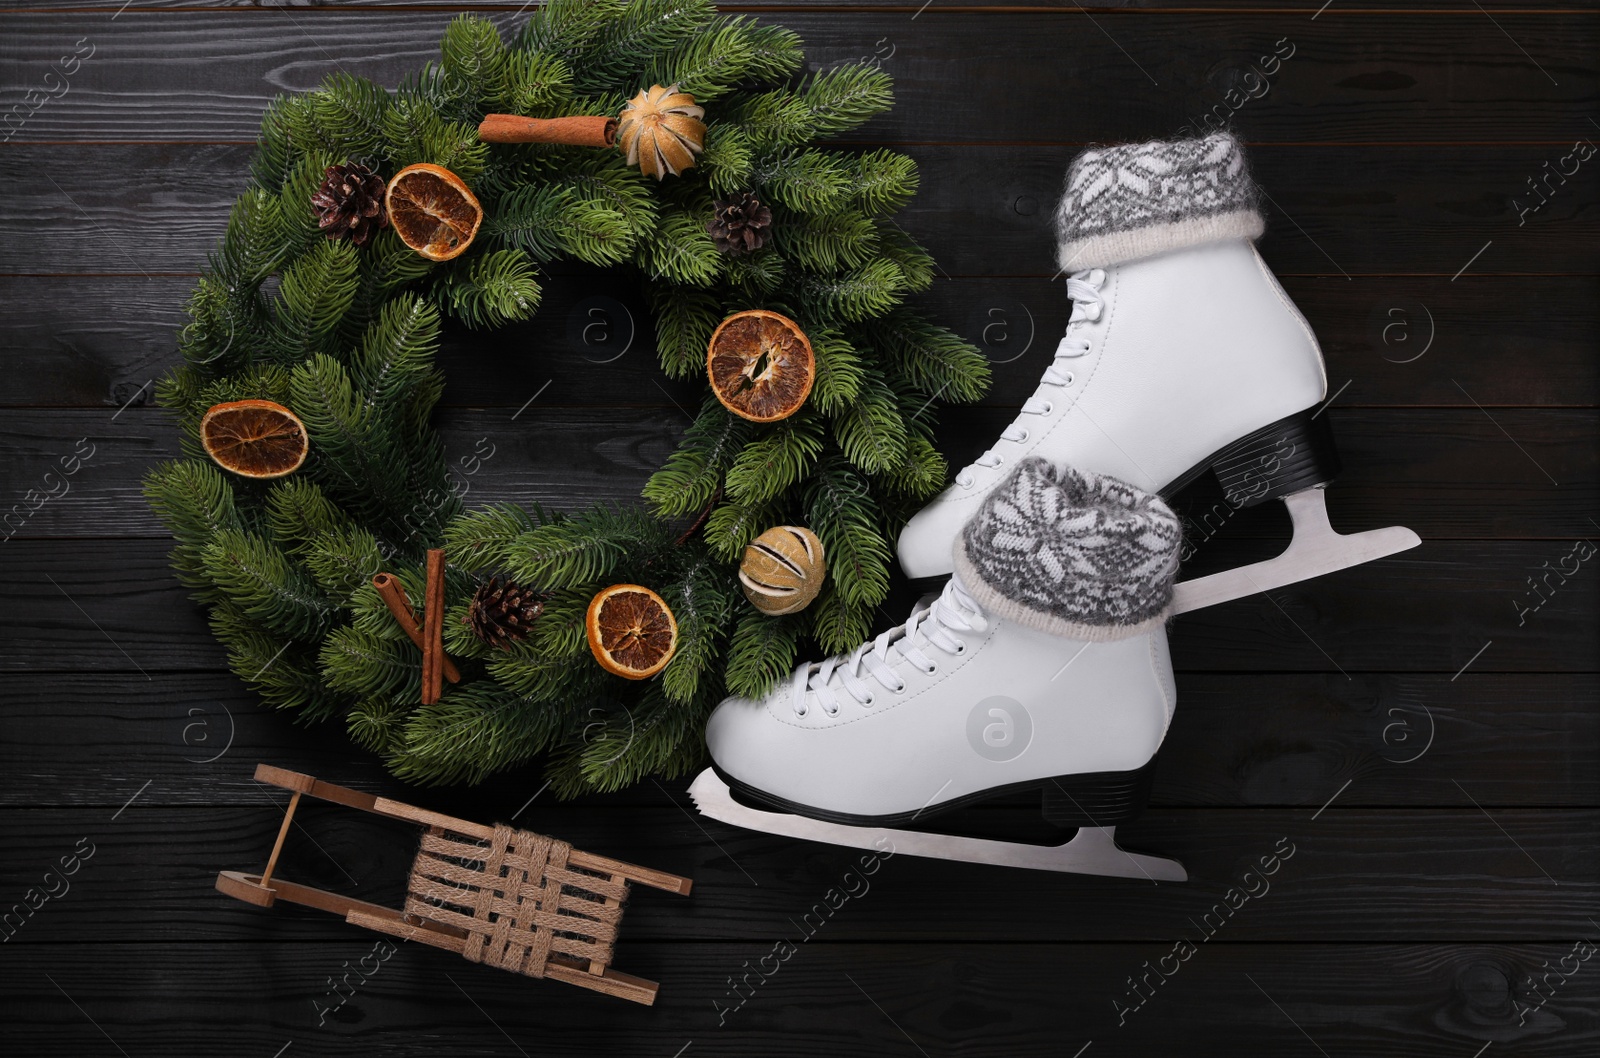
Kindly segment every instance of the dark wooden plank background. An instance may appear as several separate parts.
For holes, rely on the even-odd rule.
[[[166,570],[163,534],[138,495],[144,469],[177,450],[148,386],[172,361],[183,300],[239,189],[264,101],[341,68],[389,83],[429,58],[443,23],[463,9],[514,24],[518,3],[220,0],[10,0],[0,12],[0,114],[38,87],[57,56],[93,47],[64,94],[31,114],[0,148],[0,511],[20,502],[62,455],[94,446],[80,473],[0,546],[0,912],[83,840],[95,853],[0,949],[6,1053],[93,1055],[337,1054],[926,1055],[967,1054],[1590,1055],[1600,1048],[1600,965],[1574,944],[1600,942],[1600,574],[1592,560],[1564,580],[1542,580],[1580,540],[1597,541],[1600,157],[1537,198],[1528,189],[1579,142],[1600,139],[1600,17],[1593,4],[1456,0],[1062,4],[750,2],[727,7],[785,21],[806,36],[812,68],[873,56],[897,79],[898,107],[851,138],[910,151],[922,165],[922,193],[900,221],[934,250],[945,273],[924,304],[993,357],[996,385],[983,406],[945,412],[941,438],[957,464],[981,450],[1031,389],[1068,314],[1046,224],[1065,164],[1082,144],[1168,135],[1216,105],[1281,40],[1295,47],[1266,92],[1232,116],[1272,202],[1263,252],[1319,332],[1338,397],[1330,409],[1347,467],[1329,502],[1341,528],[1412,525],[1424,547],[1387,561],[1182,618],[1171,630],[1182,698],[1149,810],[1126,839],[1185,859],[1192,882],[1168,887],[893,858],[770,977],[752,969],[857,862],[854,853],[739,831],[691,817],[681,781],[558,805],[530,769],[469,789],[413,789],[391,780],[334,725],[307,729],[262,708],[228,673],[202,619]],[[331,1016],[316,1007],[374,938],[309,910],[255,911],[210,890],[217,869],[255,867],[269,846],[283,799],[249,778],[260,759],[474,818],[510,820],[697,879],[693,899],[636,898],[619,963],[665,985],[650,1011],[404,945]],[[684,428],[691,391],[658,378],[647,338],[605,364],[568,327],[577,300],[601,292],[644,321],[637,293],[617,275],[554,276],[539,319],[491,336],[449,335],[444,432],[453,457],[490,442],[496,455],[462,480],[471,501],[516,498],[567,508],[632,497]],[[290,837],[286,872],[376,899],[394,899],[409,851],[403,831],[316,807]],[[1195,573],[1271,554],[1287,529],[1281,509],[1238,513],[1193,558]],[[1282,838],[1296,853],[1213,937],[1197,923]],[[1140,1006],[1128,988],[1180,940],[1199,949]],[[1221,499],[1199,484],[1179,499],[1196,520]]]

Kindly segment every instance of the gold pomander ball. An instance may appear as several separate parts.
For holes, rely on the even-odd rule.
[[[764,614],[775,616],[799,612],[809,605],[818,595],[826,575],[823,546],[817,535],[808,528],[784,525],[772,528],[762,533],[746,547],[738,576],[746,596]]]
[[[693,95],[678,91],[678,85],[667,86],[653,85],[628,101],[618,118],[617,147],[625,153],[628,165],[638,165],[644,174],[662,180],[666,174],[677,175],[695,164],[695,156],[703,151],[707,129],[703,121],[704,109],[696,104]]]

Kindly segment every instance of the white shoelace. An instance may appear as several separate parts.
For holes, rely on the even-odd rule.
[[[893,628],[866,642],[850,654],[803,665],[795,670],[792,685],[792,706],[797,717],[804,717],[808,711],[807,690],[815,694],[827,715],[836,716],[840,708],[840,688],[862,706],[870,706],[876,701],[872,689],[863,676],[870,675],[885,689],[899,694],[908,686],[895,667],[901,662],[908,662],[929,675],[937,673],[937,664],[921,649],[929,644],[952,656],[966,653],[966,643],[954,633],[983,633],[989,625],[980,608],[953,576],[939,596],[927,605],[918,604],[904,624]]]
[[[1100,289],[1105,280],[1105,273],[1098,268],[1073,274],[1067,281],[1067,291],[1073,306],[1066,333],[1059,342],[1052,361],[1041,377],[1040,389],[1047,385],[1058,388],[1072,385],[1074,374],[1063,366],[1063,361],[1078,358],[1090,352],[1092,348],[1088,338],[1074,332],[1080,323],[1099,321],[1105,304]],[[995,468],[1005,461],[994,449],[989,449],[956,475],[955,481],[964,488],[970,488],[975,482],[972,467]],[[1022,406],[1022,413],[1028,415],[1051,415],[1055,404],[1037,391]],[[1001,441],[1023,443],[1029,439],[1030,431],[1017,419],[1001,433]]]

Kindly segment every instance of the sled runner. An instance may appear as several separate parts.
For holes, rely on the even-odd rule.
[[[280,899],[341,915],[352,924],[455,952],[468,959],[533,977],[547,977],[647,1005],[653,1004],[659,984],[614,970],[609,963],[632,882],[687,896],[692,880],[588,853],[546,836],[501,825],[486,826],[324,782],[305,775],[261,763],[255,771],[255,780],[290,790],[292,795],[266,866],[260,875],[223,870],[215,883],[219,892],[264,908]],[[273,875],[302,794],[425,827],[408,880],[404,908],[399,910],[290,882]]]

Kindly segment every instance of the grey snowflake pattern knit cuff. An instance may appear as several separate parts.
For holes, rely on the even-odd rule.
[[[1264,229],[1257,193],[1240,144],[1231,134],[1219,133],[1200,138],[1085,149],[1070,165],[1056,216],[1058,235],[1058,265],[1068,273],[1128,262],[1180,249],[1230,238],[1258,238]]]
[[[1056,467],[1041,458],[1025,459],[985,500],[954,543],[954,573],[985,611],[1034,629],[1074,639],[1104,641],[1126,638],[1159,627],[1171,613],[1182,526],[1173,511],[1157,496],[1110,476]]]

